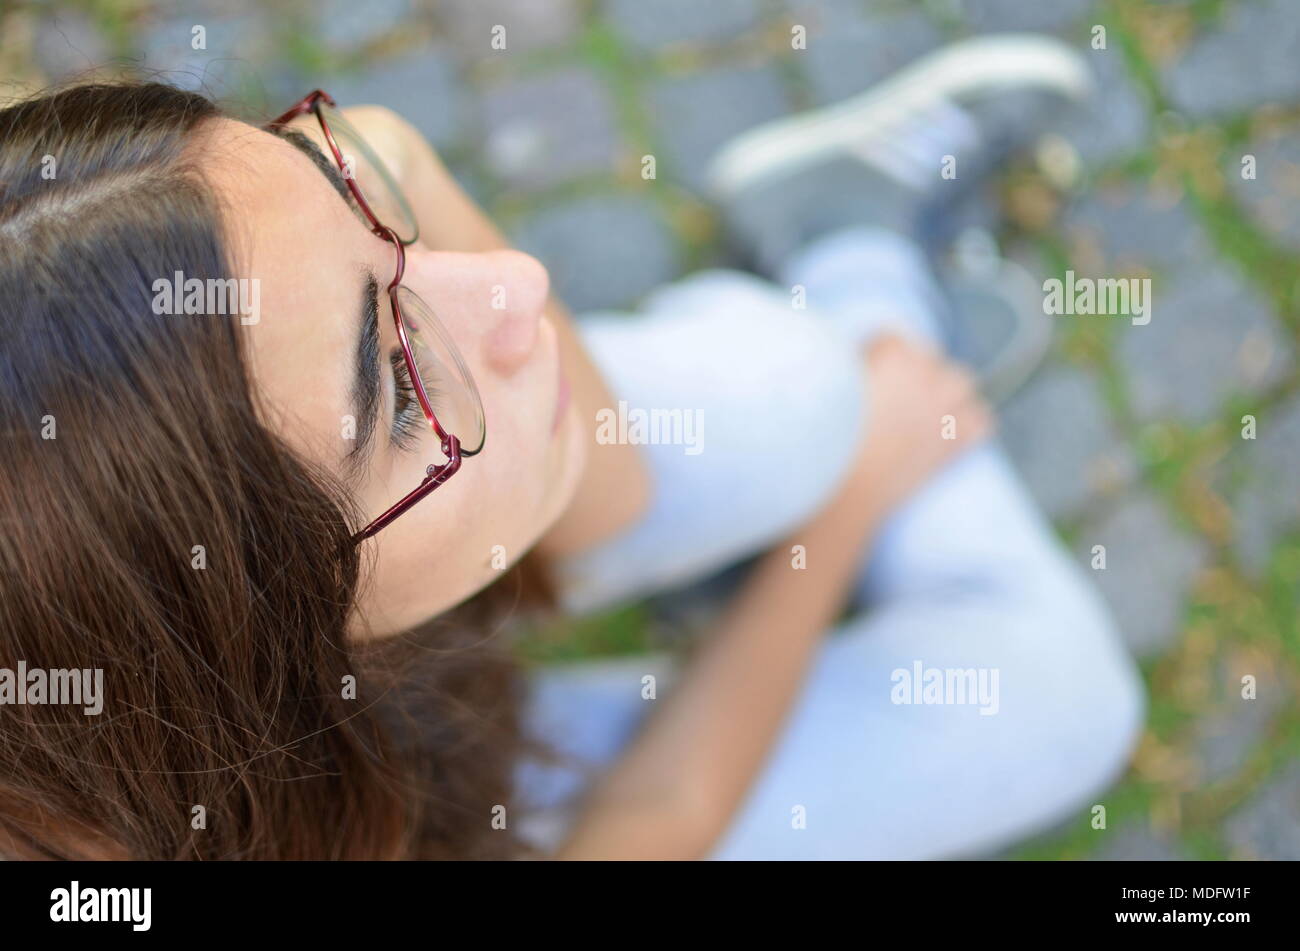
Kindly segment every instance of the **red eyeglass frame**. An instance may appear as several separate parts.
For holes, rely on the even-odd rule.
[[[449,479],[460,469],[462,454],[459,438],[444,429],[438,420],[424,387],[405,327],[397,292],[403,279],[405,264],[405,245],[394,230],[380,222],[362,192],[353,175],[349,173],[347,163],[330,127],[319,106],[322,102],[333,108],[337,108],[335,101],[324,91],[317,89],[307,95],[290,109],[266,125],[268,131],[282,130],[290,121],[311,112],[320,124],[323,136],[350,191],[376,235],[391,241],[397,253],[396,273],[387,287],[397,332],[409,376],[424,414],[441,442],[441,448],[448,461],[440,465],[428,465],[424,480],[413,490],[353,536],[352,541],[356,544],[374,535],[399,517]]]

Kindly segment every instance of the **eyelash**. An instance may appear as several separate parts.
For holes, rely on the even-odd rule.
[[[417,441],[421,431],[420,424],[424,419],[423,411],[401,350],[394,350],[390,356],[393,372],[395,397],[392,436],[393,443],[400,450],[407,450]],[[431,400],[434,394],[427,394]]]

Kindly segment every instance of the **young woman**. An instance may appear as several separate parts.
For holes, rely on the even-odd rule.
[[[79,86],[0,111],[0,521],[0,668],[102,670],[102,713],[60,703],[0,705],[0,855],[23,858],[920,857],[990,848],[1070,813],[1120,771],[1141,720],[1141,692],[1105,616],[993,448],[983,445],[991,419],[970,376],[941,355],[921,306],[880,316],[878,289],[892,285],[894,301],[930,299],[924,265],[905,240],[871,229],[829,234],[788,258],[784,284],[806,289],[808,310],[756,278],[712,272],[659,293],[642,316],[574,323],[549,293],[544,268],[505,245],[410,125],[379,107],[340,111],[319,93],[261,129],[223,115],[204,97],[156,84]],[[501,618],[546,600],[579,611],[702,576],[767,547],[709,635],[680,669],[657,657],[516,672]],[[695,412],[699,447],[603,438],[598,429],[618,405]],[[899,684],[916,667],[994,674],[980,704],[933,705]],[[827,637],[845,605],[872,605]]]

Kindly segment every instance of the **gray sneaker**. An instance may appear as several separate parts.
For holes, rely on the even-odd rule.
[[[871,224],[902,232],[935,253],[960,230],[958,210],[1010,153],[1027,144],[1063,106],[1086,99],[1094,87],[1084,59],[1069,46],[1053,38],[1026,34],[981,37],[958,42],[922,58],[867,91],[836,104],[760,125],[730,140],[711,160],[707,175],[711,194],[721,207],[733,240],[758,271],[771,274],[779,260],[820,234],[854,225]]]
[[[820,235],[847,227],[871,225],[889,228],[920,244],[936,262],[944,260],[957,235],[991,231],[998,216],[980,187],[1011,153],[1029,144],[1054,114],[1089,97],[1094,87],[1083,57],[1057,39],[1026,34],[982,37],[956,43],[920,59],[864,93],[837,104],[756,127],[728,142],[710,162],[709,181],[738,252],[757,272],[773,275],[788,256]],[[1034,282],[1023,270],[999,259],[995,246],[979,269],[945,263],[935,270],[960,316],[948,329],[954,354],[977,368],[989,397],[1001,400],[1028,377],[1050,344],[1050,325],[1043,320]]]

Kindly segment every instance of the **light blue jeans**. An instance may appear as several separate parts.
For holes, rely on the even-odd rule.
[[[934,477],[888,520],[860,573],[856,594],[862,611],[826,636],[770,757],[712,856],[719,859],[925,859],[985,854],[1087,810],[1123,770],[1145,720],[1142,683],[1093,587],[1053,535],[995,444],[968,451]],[[862,229],[827,236],[789,262],[781,287],[738,272],[707,271],[657,292],[638,315],[587,314],[582,324],[586,341],[617,397],[633,408],[693,409],[703,421],[698,454],[670,441],[642,446],[656,484],[647,516],[620,537],[562,566],[567,607],[581,613],[672,588],[720,570],[789,534],[820,507],[842,474],[863,426],[859,344],[885,328],[934,339],[940,300],[919,251],[891,233]],[[520,834],[545,849],[559,843],[587,784],[626,747],[654,703],[670,703],[673,662],[659,655],[542,668],[532,677],[527,729],[570,757],[574,766],[520,763],[519,786],[527,807]],[[993,685],[996,702],[961,693],[960,680]],[[925,696],[907,678],[941,677],[950,687]],[[658,700],[642,699],[643,677],[658,677]]]

